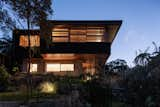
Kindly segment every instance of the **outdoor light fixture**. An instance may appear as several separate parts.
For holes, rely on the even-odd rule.
[[[55,83],[47,82],[43,82],[42,84],[41,82],[39,89],[40,87],[40,92],[45,93],[56,93],[57,87]]]

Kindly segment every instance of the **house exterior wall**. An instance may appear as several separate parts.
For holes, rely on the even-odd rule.
[[[36,73],[51,73],[57,75],[63,76],[65,75],[74,76],[78,76],[82,74],[87,73],[94,74],[95,72],[95,64],[96,66],[95,62],[96,64],[95,60],[96,61],[95,57],[96,59],[95,55],[91,54],[90,56],[89,54],[90,58],[87,58],[88,54],[87,53],[87,57],[85,54],[81,54],[83,55],[78,55],[78,57],[81,56],[85,56],[82,58],[78,58],[70,60],[63,60],[61,59],[57,60],[59,59],[53,60],[55,59],[49,60],[48,60],[44,58],[32,58],[31,60],[31,64],[37,64],[37,71]],[[74,64],[74,71],[68,71],[52,72],[47,72],[47,66],[45,65],[50,64],[58,64],[56,63],[65,64]],[[28,64],[29,62],[26,58],[23,62],[22,67],[22,71],[27,72],[28,68]],[[34,73],[36,72],[32,72]]]
[[[49,63],[71,64],[70,63],[74,64],[74,71],[48,72],[57,75],[70,75],[77,76],[81,74],[86,73],[94,74],[98,72],[101,72],[103,67],[104,66],[106,61],[110,54],[111,49],[111,45],[121,25],[122,21],[47,21],[40,25],[40,30],[31,30],[30,33],[32,36],[37,35],[40,37],[40,46],[36,47],[40,52],[38,56],[39,57],[33,57],[31,60],[32,64],[37,64],[37,71],[40,73],[48,73],[46,69],[46,64]],[[28,60],[27,62],[28,52],[27,54],[28,48],[26,47],[20,46],[20,37],[22,34],[24,39],[27,35],[27,31],[25,30],[15,30],[13,34],[14,36],[15,43],[17,47],[16,49],[17,53],[23,53],[21,54],[22,64],[22,71],[23,71],[27,72],[28,66]],[[62,41],[58,42],[53,40],[59,37],[56,36],[58,35],[54,36],[54,30],[52,30],[56,27],[57,28],[68,28],[67,32],[68,36],[67,41]],[[101,39],[93,40],[90,41],[88,38],[96,35],[99,39],[101,35]],[[92,31],[97,28],[100,28],[100,30],[101,31],[94,35],[91,31]],[[78,30],[79,34],[72,34],[71,28],[75,30],[74,31]],[[82,38],[72,40],[73,37],[79,37],[77,36],[83,37],[87,39]],[[62,38],[59,38],[60,41],[60,39],[65,40],[66,38],[65,33],[63,37],[61,34]],[[66,54],[74,54],[73,56],[69,56]],[[62,54],[62,57],[57,57],[56,55],[61,56]],[[88,29],[93,29],[89,31]],[[63,32],[58,32],[60,33],[65,32],[61,31]],[[100,33],[103,32],[103,35]],[[91,33],[89,34],[90,31]]]

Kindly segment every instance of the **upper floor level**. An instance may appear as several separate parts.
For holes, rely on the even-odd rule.
[[[41,29],[40,31],[41,37],[47,38],[48,37],[51,41],[51,42],[55,43],[64,42],[78,42],[82,43],[91,42],[106,42],[111,43],[115,37],[121,25],[122,21],[52,21],[54,20],[50,21],[51,20],[47,21],[42,24],[41,25]],[[48,27],[47,28],[47,29],[44,28]]]
[[[69,42],[79,42],[83,43],[90,42],[106,42],[111,43],[115,37],[122,22],[123,21],[47,21],[43,23],[42,23],[40,27],[40,30],[32,30],[30,31],[31,35],[30,38],[31,42],[31,46],[40,46],[40,40],[44,39],[48,39],[44,41],[47,42],[49,41],[49,43],[54,42],[52,43]],[[29,46],[28,45],[28,42],[27,31],[23,30],[19,30],[17,37],[18,35],[19,45],[25,47]]]
[[[107,49],[109,53],[111,43],[112,43],[122,23],[122,21],[121,20],[107,21],[64,21],[48,20],[40,24],[40,29],[36,30],[30,30],[30,39],[31,47],[40,47],[42,51],[47,52],[53,52],[52,50],[57,53],[74,52],[90,53],[100,52],[105,53]],[[17,45],[20,46],[24,47],[28,47],[28,34],[27,30],[15,30],[13,34]]]

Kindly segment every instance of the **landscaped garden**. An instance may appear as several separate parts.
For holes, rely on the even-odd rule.
[[[159,68],[160,56],[158,48],[155,52],[149,53],[145,52],[139,53],[135,59],[135,67],[130,68],[124,60],[119,59],[114,61],[109,62],[105,67],[105,71],[94,76],[86,74],[82,75],[78,77],[63,76],[55,76],[51,74],[42,74],[40,73],[30,74],[30,86],[27,85],[27,77],[26,73],[23,73],[18,71],[12,74],[7,72],[7,69],[3,66],[0,67],[0,82],[1,86],[0,99],[2,101],[20,101],[25,102],[30,101],[31,105],[34,102],[51,101],[56,107],[56,104],[62,104],[62,106],[67,105],[65,104],[71,105],[74,107],[91,107],[89,106],[95,107],[99,106],[100,107],[110,107],[108,106],[117,107],[125,107],[123,106],[132,107],[158,107],[159,105],[160,93],[159,88],[160,90],[159,81]],[[85,77],[90,76],[89,80]]]
[[[111,101],[109,97],[110,97],[110,92],[108,85],[104,86],[98,82],[101,82],[96,78],[92,80],[94,81],[88,80],[87,81],[83,75],[79,77],[73,77],[65,76],[63,77],[59,76],[55,76],[51,74],[30,74],[31,82],[28,88],[27,83],[26,73],[20,73],[12,75],[12,76],[8,74],[5,70],[1,70],[1,74],[3,71],[3,74],[7,75],[3,80],[4,85],[1,85],[0,100],[1,101],[18,101],[25,102],[29,101],[30,103],[33,102],[51,101],[55,103],[55,105],[60,103],[62,107],[68,106],[71,105],[75,107],[79,107],[84,106],[82,107],[88,106],[92,103],[96,106],[100,105],[102,106],[106,105],[107,106]]]
[[[55,107],[60,104],[62,107],[66,105],[76,107],[91,107],[89,106],[96,107],[125,107],[123,106],[132,107],[158,107],[159,105],[160,93],[159,88],[160,90],[159,82],[160,78],[159,77],[160,71],[159,73],[160,52],[155,44],[155,51],[152,53],[142,52],[138,54],[134,61],[135,63],[135,67],[130,68],[124,60],[117,59],[106,64],[104,71],[101,71],[97,74],[93,76],[88,74],[84,74],[78,77],[64,76],[56,76],[52,74],[44,73],[34,73],[29,75],[29,78],[27,74],[28,73],[20,72],[17,67],[13,67],[13,71],[8,72],[6,67],[2,65],[0,67],[0,101],[20,101],[20,104],[26,104],[26,102],[30,102],[31,105],[35,105],[35,102],[44,102],[49,101],[50,103],[54,103]]]

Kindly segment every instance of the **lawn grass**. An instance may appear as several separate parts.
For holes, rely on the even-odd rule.
[[[28,96],[26,92],[1,92],[0,95],[0,101],[23,101],[27,100],[27,96]],[[32,100],[45,99],[50,99],[55,97],[55,94],[49,93],[50,94],[44,93],[38,93],[34,92],[30,95],[30,99]]]

